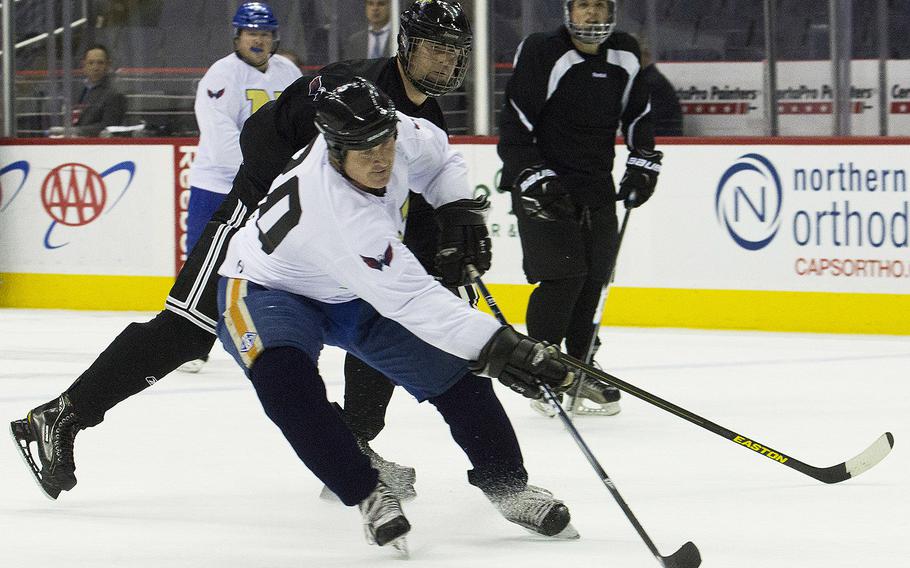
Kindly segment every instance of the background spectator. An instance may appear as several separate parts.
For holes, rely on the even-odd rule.
[[[642,78],[648,86],[651,92],[651,113],[654,126],[654,132],[656,136],[683,136],[683,118],[680,103],[675,88],[665,76],[657,69],[650,44],[646,38],[641,38],[640,42],[642,65]]]
[[[356,59],[365,58],[374,59],[393,55],[396,51],[395,47],[396,39],[391,37],[390,0],[365,0],[365,12],[368,23],[368,28],[356,32],[350,35],[344,42],[342,53],[342,59]]]
[[[83,58],[84,83],[73,109],[72,120],[75,136],[98,136],[106,126],[123,124],[126,111],[126,97],[116,89],[110,73],[110,58],[107,48],[100,44],[95,44],[86,51]]]

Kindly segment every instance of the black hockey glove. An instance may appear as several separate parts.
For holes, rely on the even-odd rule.
[[[626,163],[626,171],[620,183],[616,200],[623,200],[626,208],[637,208],[646,202],[653,194],[661,167],[662,152],[658,151],[638,150],[633,150]]]
[[[545,342],[539,342],[515,331],[510,326],[504,326],[495,333],[482,350],[479,359],[471,364],[471,370],[496,378],[504,385],[528,398],[540,398],[542,394],[538,381],[550,386],[557,392],[562,392],[569,388],[574,380],[575,376],[560,359],[560,352],[556,347]]]
[[[530,218],[542,221],[558,221],[575,220],[576,216],[574,205],[566,188],[553,170],[540,166],[536,166],[523,170],[516,179],[516,191],[518,191],[522,210]]]
[[[482,274],[491,268],[491,241],[486,224],[486,215],[489,209],[489,203],[484,196],[473,199],[464,199],[448,203],[436,209],[435,214],[440,230],[438,251],[435,257],[435,264],[440,274],[442,284],[449,287],[468,285],[472,282],[465,265],[472,264]]]

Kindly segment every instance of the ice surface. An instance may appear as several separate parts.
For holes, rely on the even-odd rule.
[[[910,526],[910,456],[904,446],[910,437],[910,338],[611,328],[601,332],[605,344],[597,358],[608,371],[693,412],[815,466],[828,466],[849,459],[889,429],[897,438],[892,456],[857,479],[829,487],[638,400],[624,397],[620,416],[578,418],[579,430],[661,551],[668,555],[689,539],[697,544],[708,568],[870,568],[907,566]],[[219,347],[200,375],[175,374],[109,412],[102,426],[79,433],[76,444],[78,486],[52,503],[36,487],[10,441],[0,451],[0,568],[38,562],[43,566],[90,567],[296,567],[401,565],[394,551],[365,545],[358,511],[319,500],[321,483],[300,464],[276,428],[269,422],[239,368]],[[557,542],[536,537],[502,519],[480,492],[466,483],[467,462],[430,404],[418,405],[401,390],[393,398],[386,429],[374,445],[386,458],[417,467],[418,498],[404,507],[413,526],[409,564],[432,567],[653,567],[656,563],[559,422],[533,413],[521,397],[497,387],[521,441],[532,482],[551,489],[569,505],[581,540]],[[0,414],[5,424],[64,390],[129,321],[148,319],[148,314],[12,310],[0,310]],[[331,397],[340,398],[342,353],[328,348],[320,364]]]

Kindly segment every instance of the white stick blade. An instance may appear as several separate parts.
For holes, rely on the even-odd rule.
[[[845,463],[846,469],[851,478],[857,476],[878,464],[889,454],[894,444],[894,437],[890,432],[886,432],[875,442],[864,451],[855,457],[849,460]]]

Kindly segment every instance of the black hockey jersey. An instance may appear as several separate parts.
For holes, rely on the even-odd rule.
[[[277,100],[267,103],[246,121],[240,135],[243,163],[234,181],[233,190],[250,211],[255,210],[257,204],[267,193],[273,180],[283,171],[293,154],[310,143],[318,134],[314,121],[316,112],[314,102],[315,97],[320,91],[331,90],[358,75],[370,80],[389,96],[399,111],[410,116],[427,119],[447,132],[443,114],[437,101],[431,97],[418,107],[409,99],[397,68],[396,57],[370,60],[353,60],[330,64],[314,75],[302,77],[290,85]],[[432,209],[420,195],[411,193],[405,243],[431,274],[436,272],[433,267],[438,231]]]
[[[504,163],[501,187],[511,190],[517,175],[527,167],[542,164],[558,173],[578,203],[599,206],[615,199],[615,189],[611,173],[615,156],[614,143],[619,125],[628,147],[652,150],[654,146],[653,128],[649,115],[649,93],[639,74],[641,68],[639,47],[634,38],[624,33],[614,32],[593,56],[575,50],[568,32],[562,27],[555,32],[531,34],[520,45],[516,54],[513,74],[506,88],[506,100],[500,116],[499,154]]]

